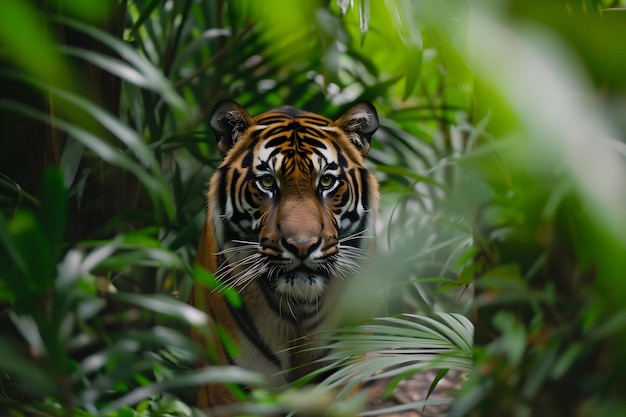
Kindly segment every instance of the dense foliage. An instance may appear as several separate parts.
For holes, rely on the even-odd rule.
[[[626,24],[623,1],[579,0],[489,2],[400,0],[376,1],[290,1],[1,0],[0,13],[0,415],[9,410],[16,415],[193,415],[194,386],[208,382],[237,382],[259,387],[241,411],[256,415],[291,409],[318,415],[354,415],[363,405],[363,397],[342,395],[364,379],[388,379],[388,395],[401,380],[419,371],[440,370],[430,389],[451,369],[468,377],[451,409],[450,415],[622,415],[626,410],[626,318],[624,272],[626,268],[626,78],[626,53],[621,42]],[[222,99],[235,99],[254,114],[285,103],[334,117],[353,101],[368,100],[376,104],[381,121],[368,162],[381,184],[383,199],[377,253],[344,301],[346,327],[331,337],[338,348],[331,358],[339,370],[322,385],[338,395],[297,387],[279,396],[264,391],[261,377],[235,368],[194,369],[193,359],[212,356],[190,342],[189,327],[203,329],[207,317],[185,304],[191,285],[215,285],[213,277],[193,267],[197,237],[203,221],[205,186],[219,156],[207,122],[212,107]],[[365,414],[398,412],[450,400],[431,398]]]

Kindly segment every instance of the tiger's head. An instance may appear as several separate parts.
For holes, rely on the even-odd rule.
[[[259,280],[267,296],[308,304],[324,299],[327,287],[335,280],[341,280],[357,270],[358,263],[365,255],[374,231],[374,223],[379,201],[377,181],[363,163],[370,146],[371,137],[378,127],[376,108],[365,102],[357,103],[335,121],[322,116],[288,107],[280,108],[252,117],[239,104],[230,101],[219,104],[214,111],[210,124],[216,136],[222,160],[210,183],[208,218],[212,224],[220,258],[217,275],[224,283],[242,292],[252,281]]]

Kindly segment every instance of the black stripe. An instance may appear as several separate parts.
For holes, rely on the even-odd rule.
[[[232,176],[230,184],[230,194],[231,204],[233,208],[233,211],[237,211],[238,204],[237,199],[237,188],[238,190],[237,180],[239,179],[240,175],[239,171],[233,168],[232,172]],[[225,213],[225,204],[223,208],[222,214]]]
[[[294,140],[289,135],[285,134],[278,136],[276,135],[270,139],[268,141],[265,145],[265,148],[279,147],[285,143],[287,143],[291,146],[293,146]],[[288,132],[283,132],[286,133]]]
[[[352,210],[354,211],[347,211],[341,216],[341,220],[346,219],[350,220],[352,223],[356,223],[359,219],[359,214],[357,210]],[[350,227],[346,228],[347,229]]]
[[[359,171],[361,179],[361,201],[364,208],[367,209],[369,208],[369,199],[368,172],[366,168],[360,168]]]
[[[268,305],[274,312],[278,317],[283,318],[280,302],[277,302],[276,294],[272,284],[268,280],[266,277],[259,277],[259,285],[265,298]],[[286,318],[291,320],[289,321],[296,322],[290,315]]]
[[[251,167],[253,159],[253,153],[252,151],[248,151],[242,159],[242,162],[241,165],[243,169]]]
[[[353,223],[359,220],[358,206],[359,200],[358,195],[356,195],[354,203],[354,210],[347,210],[341,217],[341,219],[348,219]],[[353,189],[353,193],[358,194],[359,190],[356,186],[359,184],[360,178],[357,177],[357,170],[350,170],[348,173],[351,179],[351,184]],[[342,205],[344,202],[342,199]],[[363,206],[366,208],[368,206]],[[349,207],[345,207],[346,209]],[[364,197],[367,198],[367,196]]]
[[[256,328],[253,320],[244,304],[238,308],[234,308],[231,304],[227,303],[227,305],[239,328],[247,339],[263,354],[267,360],[274,364],[281,370],[280,360],[271,349],[262,337]]]
[[[301,137],[300,142],[307,144],[314,148],[316,148],[327,149],[327,148],[324,142],[315,137],[306,135]]]
[[[244,156],[241,164],[242,168],[246,169],[252,166],[254,154],[254,150],[256,146],[259,141],[258,131],[254,131],[251,133],[251,137],[247,145],[248,151]]]
[[[348,167],[348,162],[344,155],[343,156],[343,151],[340,145],[335,141],[331,141],[336,150],[338,159],[338,162],[341,167],[346,168]]]
[[[256,123],[262,125],[269,125],[283,122],[289,118],[282,114],[272,114],[270,115],[265,115],[256,120]]]
[[[311,331],[318,327],[325,319],[327,317],[324,315],[320,315],[317,320],[316,320],[311,324],[301,329],[302,332],[306,334],[306,333]],[[314,313],[306,315],[307,316],[303,318],[308,318],[312,317],[318,313],[316,310]]]

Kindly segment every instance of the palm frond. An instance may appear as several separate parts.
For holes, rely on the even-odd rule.
[[[384,317],[375,319],[372,323],[341,329],[328,337],[331,353],[318,361],[323,367],[299,382],[305,382],[318,375],[324,375],[332,371],[316,389],[338,389],[337,398],[342,398],[350,393],[362,383],[382,379],[390,379],[388,390],[392,391],[401,380],[409,378],[415,373],[433,370],[453,370],[467,373],[472,369],[473,345],[473,325],[464,315],[453,313],[436,313],[432,317],[413,314],[404,314],[398,317]],[[385,408],[365,415],[375,415],[420,408],[427,405],[450,404],[453,397],[443,399],[429,399],[422,401],[415,401],[396,408]]]

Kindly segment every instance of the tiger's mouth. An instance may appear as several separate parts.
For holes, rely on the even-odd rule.
[[[299,300],[306,302],[316,301],[323,296],[329,280],[328,276],[324,275],[322,271],[316,271],[304,266],[300,266],[291,270],[283,272],[274,281],[274,287],[277,293],[282,296],[287,296],[292,299]]]
[[[300,266],[282,274],[281,278],[290,282],[296,282],[301,281],[306,282],[310,282],[318,277],[328,280],[329,278],[320,271],[316,271],[312,269],[305,266]]]

